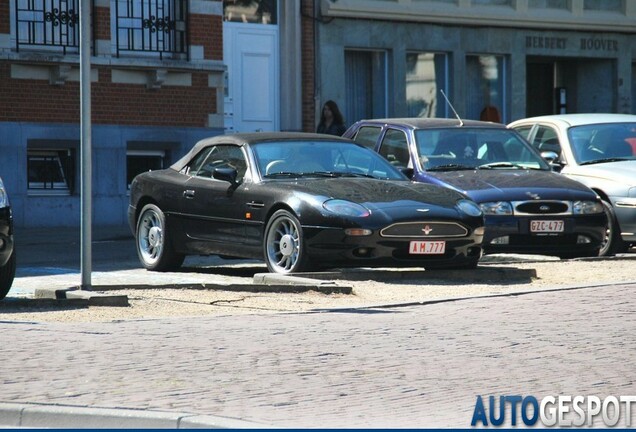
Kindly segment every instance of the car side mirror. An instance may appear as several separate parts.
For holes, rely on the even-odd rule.
[[[559,161],[559,157],[557,153],[553,151],[544,151],[540,153],[541,157],[548,162],[553,171],[557,171],[557,172],[561,171],[562,167],[562,163]]]
[[[215,168],[213,172],[212,177],[215,179],[229,182],[233,185],[237,184],[236,180],[238,176],[237,170],[233,168]]]

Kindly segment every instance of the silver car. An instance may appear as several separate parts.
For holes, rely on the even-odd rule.
[[[631,246],[636,244],[636,115],[616,114],[595,114],[566,114],[542,116],[518,120],[508,125],[526,138],[539,150],[546,159],[553,161],[556,170],[567,176],[585,184],[597,192],[602,199],[608,216],[609,223],[605,242],[599,255],[612,255],[625,251]]]

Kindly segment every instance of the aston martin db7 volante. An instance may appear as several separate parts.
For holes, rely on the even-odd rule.
[[[186,255],[214,255],[264,260],[270,272],[287,273],[334,267],[406,266],[430,268],[475,268],[480,257],[483,232],[483,215],[478,205],[459,192],[438,186],[415,183],[377,154],[347,139],[326,135],[284,132],[225,135],[202,140],[186,155],[167,169],[140,174],[132,181],[128,217],[142,265],[149,270],[166,271],[180,267]]]

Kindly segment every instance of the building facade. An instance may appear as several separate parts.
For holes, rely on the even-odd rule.
[[[314,98],[319,105],[330,98],[338,102],[349,125],[361,118],[415,116],[422,117],[449,117],[455,115],[442,95],[443,90],[460,116],[469,119],[486,119],[505,123],[528,116],[566,112],[636,112],[636,19],[636,0],[373,0],[317,0],[315,90]]]
[[[0,0],[0,175],[8,188],[17,226],[79,226],[80,216],[80,140],[79,1],[89,2],[92,12],[92,45],[91,56],[93,224],[125,225],[129,183],[137,172],[166,167],[186,153],[199,139],[217,134],[264,130],[315,131],[323,103],[330,99],[338,102],[348,125],[362,118],[411,116],[450,117],[455,114],[442,95],[442,89],[460,117],[507,122],[527,116],[563,112],[636,112],[636,0],[4,0]]]
[[[93,214],[94,224],[125,225],[129,182],[139,172],[168,166],[184,154],[198,139],[223,132],[224,75],[222,31],[223,12],[222,3],[202,0],[0,0],[0,174],[9,190],[16,226],[78,226],[80,215],[80,132],[79,1],[92,8],[91,93]]]

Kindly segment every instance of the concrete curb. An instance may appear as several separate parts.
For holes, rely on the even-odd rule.
[[[337,283],[333,279],[337,280],[356,281],[360,281],[371,280],[381,282],[385,281],[402,280],[427,279],[433,280],[442,279],[454,283],[461,281],[462,282],[475,283],[487,279],[491,281],[504,281],[508,282],[529,281],[537,277],[536,269],[501,268],[501,267],[486,266],[475,269],[455,270],[425,270],[397,269],[382,271],[374,271],[373,273],[363,270],[346,270],[334,272],[298,273],[298,279],[310,280],[314,279],[329,280],[333,283]]]
[[[107,429],[111,428],[124,429],[218,429],[269,429],[273,426],[236,419],[216,416],[174,412],[154,411],[135,409],[99,408],[23,403],[16,403],[0,402],[0,425],[7,427],[36,428],[82,428]]]
[[[85,302],[87,306],[129,306],[128,297],[125,295],[117,295],[105,294],[91,291],[81,290],[77,287],[72,287],[68,288],[36,288],[34,291],[34,299],[79,300]]]
[[[353,287],[340,285],[333,281],[327,281],[284,275],[264,273],[254,275],[254,284],[223,284],[197,283],[141,284],[102,285],[92,285],[90,290],[81,290],[77,287],[61,288],[35,288],[34,293],[34,299],[43,299],[56,301],[67,300],[76,300],[78,305],[89,306],[103,306],[124,307],[129,306],[128,296],[109,293],[103,291],[114,291],[128,289],[168,289],[172,288],[187,289],[237,291],[245,292],[288,293],[299,293],[313,290],[326,294],[352,294]]]

